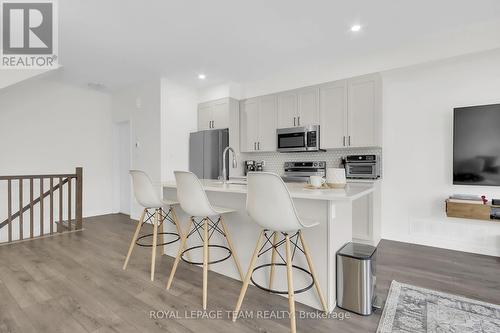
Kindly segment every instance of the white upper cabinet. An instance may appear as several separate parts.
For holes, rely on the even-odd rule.
[[[257,150],[257,145],[259,134],[259,119],[260,103],[259,98],[253,98],[248,100],[242,101],[240,107],[240,113],[241,127],[240,125],[241,136],[240,140],[241,148],[240,148],[242,152],[249,152]]]
[[[229,128],[229,99],[224,99],[222,100],[218,100],[213,102],[212,107],[212,129],[218,129]]]
[[[315,125],[319,124],[319,87],[309,87],[298,90],[298,111],[297,126]]]
[[[381,146],[381,97],[382,99],[381,79],[379,74],[373,74],[360,77],[354,78],[348,80],[348,142],[349,147],[358,147]]]
[[[241,137],[240,139],[242,152],[267,151],[276,151],[276,133],[277,111],[277,97],[273,95],[267,96],[252,98],[241,102],[240,111],[241,127]]]
[[[328,83],[320,86],[320,143],[322,149],[331,149],[349,147],[366,147],[381,146],[381,80],[379,74],[373,74],[360,77]]]
[[[212,108],[210,104],[208,103],[203,103],[198,106],[198,130],[206,130],[211,128],[212,122]]]
[[[258,151],[275,151],[276,149],[277,137],[276,133],[277,123],[277,98],[274,94],[270,96],[265,96],[260,98],[260,103],[259,132]]]
[[[307,87],[278,94],[278,128],[298,127],[299,126],[315,125],[319,124],[319,87]]]
[[[320,148],[325,149],[334,149],[352,147],[381,147],[382,119],[382,82],[380,74],[372,74],[363,76],[302,88],[275,94],[257,97],[241,101],[240,124],[241,132],[239,133],[240,147],[243,152],[266,151],[276,151],[276,129],[320,124]],[[214,116],[215,113],[223,115],[223,111],[218,112],[216,104],[211,104],[209,121],[204,115],[205,109],[200,106],[200,125],[213,126],[220,128],[225,127],[223,121]]]
[[[322,85],[319,90],[320,102],[320,144],[322,149],[332,149],[345,147],[346,143],[347,131],[347,80],[342,80]]]
[[[278,128],[285,128],[297,126],[298,110],[298,95],[294,92],[285,92],[287,93],[282,93],[278,95]]]
[[[230,98],[225,98],[221,99],[202,103],[198,105],[198,130],[217,129],[230,128],[230,110],[232,106],[232,102]]]

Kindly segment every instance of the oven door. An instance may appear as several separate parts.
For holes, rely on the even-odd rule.
[[[290,128],[286,129],[277,129],[277,150],[280,152],[288,152],[307,151],[307,131],[302,130],[299,128]]]
[[[346,165],[346,169],[347,177],[352,178],[366,178],[373,179],[377,178],[378,174],[377,176],[376,164],[372,163],[349,163]]]

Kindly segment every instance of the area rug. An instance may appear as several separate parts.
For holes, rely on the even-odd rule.
[[[474,300],[467,298],[392,281],[387,300],[378,326],[377,333],[438,332],[463,333],[467,332],[500,333],[500,306]]]

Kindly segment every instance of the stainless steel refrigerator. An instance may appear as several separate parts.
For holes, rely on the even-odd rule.
[[[209,130],[194,132],[190,134],[189,169],[189,170],[197,175],[201,179],[218,179],[222,174],[222,155],[224,150],[229,144],[229,129],[222,129],[220,130]],[[226,169],[229,170],[229,159],[226,160]]]

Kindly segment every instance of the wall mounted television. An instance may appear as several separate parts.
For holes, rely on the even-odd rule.
[[[486,105],[454,108],[453,154],[453,184],[460,185],[471,185],[500,186],[500,104]]]

